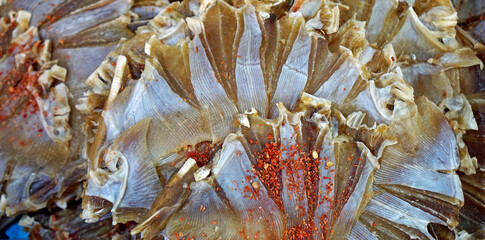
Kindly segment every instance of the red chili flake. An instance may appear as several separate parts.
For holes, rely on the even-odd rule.
[[[274,142],[265,144],[261,152],[255,152],[254,154],[257,159],[257,164],[253,168],[253,172],[267,188],[269,196],[273,199],[278,206],[282,209],[282,202],[281,195],[282,187],[279,180],[281,177],[281,171],[282,167],[280,163],[282,149],[281,149],[280,145]],[[272,139],[272,135],[268,135],[268,139]]]
[[[181,217],[180,220],[181,221],[183,222],[184,221],[184,217]]]
[[[376,227],[376,223],[374,221],[372,224],[373,227]]]
[[[217,223],[217,220],[215,220],[211,223],[214,225],[218,224]]]
[[[198,47],[195,47],[195,53],[198,54]]]
[[[60,44],[64,44],[65,40],[64,42],[64,39],[60,39],[59,42]]]
[[[192,158],[196,161],[198,166],[201,167],[207,164],[211,158],[211,156],[215,153],[218,148],[216,146],[212,146],[209,142],[202,142],[204,143],[200,143],[195,146],[189,146],[188,149],[187,154],[187,158]]]
[[[13,51],[14,51],[17,46],[15,43],[14,45],[11,46],[13,47],[11,47],[7,50],[10,55]]]
[[[269,133],[268,133],[267,138],[269,140],[270,140],[274,137]]]

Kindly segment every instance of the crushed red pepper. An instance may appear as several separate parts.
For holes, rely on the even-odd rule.
[[[253,172],[260,180],[266,188],[269,195],[282,211],[284,211],[282,195],[283,187],[281,180],[284,168],[289,182],[287,188],[291,197],[297,197],[297,201],[303,201],[306,195],[307,198],[309,210],[313,212],[319,202],[326,201],[333,201],[333,199],[329,199],[326,195],[319,201],[317,187],[318,189],[319,173],[318,169],[324,160],[318,157],[318,152],[309,147],[305,153],[299,145],[290,146],[289,149],[283,148],[274,138],[270,133],[266,137],[269,142],[265,143],[261,151],[253,153],[257,162],[253,167]],[[308,239],[320,228],[326,232],[327,224],[326,220],[328,216],[320,216],[324,223],[320,226],[315,226],[312,218],[308,217],[299,224],[288,229],[285,229],[285,238],[294,239]],[[298,206],[296,210],[303,216],[309,216],[303,206]],[[281,160],[281,156],[284,150],[290,156],[284,161]],[[248,144],[256,144],[257,140],[250,139]],[[327,186],[327,194],[330,193],[332,186]],[[297,172],[302,172],[304,179],[298,176]],[[303,192],[301,186],[304,185]]]
[[[188,146],[187,151],[187,158],[193,158],[196,162],[199,167],[206,165],[221,146],[219,145],[212,145],[211,142],[204,142],[200,143],[195,146]]]
[[[32,42],[34,35],[29,33],[30,40],[23,45],[13,44],[7,49],[8,59],[18,54],[25,54],[25,62],[17,66],[13,65],[12,69],[2,69],[0,76],[0,81],[2,85],[0,101],[0,129],[7,126],[7,122],[19,116],[26,120],[31,114],[36,114],[39,110],[36,100],[42,92],[42,88],[37,81],[42,72],[41,65],[36,57],[35,51],[40,52],[44,46],[40,41]],[[31,130],[36,131],[38,136],[42,135],[43,129],[37,123]],[[22,147],[26,146],[32,141],[29,139],[19,139],[18,144]],[[12,21],[11,27],[15,27],[16,23]]]
[[[280,164],[281,152],[281,148],[279,144],[273,141],[272,142],[266,143],[264,147],[261,152],[255,152],[254,154],[256,157],[257,164],[253,168],[253,172],[260,180],[266,188],[268,192],[270,198],[283,210],[283,204],[281,196],[282,186],[281,181],[280,183],[282,166]],[[272,139],[271,135],[267,136]]]

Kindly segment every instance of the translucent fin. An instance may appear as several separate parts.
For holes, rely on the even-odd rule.
[[[133,220],[139,221],[147,213],[159,192],[161,192],[162,187],[155,169],[151,155],[147,147],[146,136],[151,119],[147,118],[134,125],[119,138],[116,140],[103,157],[103,162],[107,169],[94,169],[90,170],[87,188],[86,192],[86,196],[93,196],[105,199],[113,203],[112,211],[114,215],[113,221],[118,222],[125,222]],[[90,214],[91,209],[87,209],[84,214]],[[99,217],[93,214],[93,218]]]
[[[212,180],[206,180],[201,181],[190,184],[191,194],[184,206],[175,214],[171,218],[167,224],[166,231],[169,236],[181,236],[189,238],[232,239],[243,239],[241,232],[241,220],[236,217],[236,215],[226,202],[219,197],[216,191]]]
[[[191,79],[195,94],[199,102],[201,114],[206,120],[211,129],[213,143],[220,141],[230,132],[234,132],[235,128],[232,124],[234,118],[237,112],[237,108],[228,97],[222,86],[218,83],[207,57],[203,46],[198,35],[194,39],[190,46],[190,54],[189,52],[190,62]]]
[[[360,82],[360,69],[354,59],[350,57],[352,53],[347,50],[341,50],[345,52],[339,57],[345,61],[341,64],[334,66],[338,67],[328,79],[327,81],[323,83],[320,87],[314,94],[317,97],[323,98],[331,101],[337,106],[341,106],[345,101],[355,86],[357,86]]]
[[[253,107],[257,110],[260,116],[264,118],[267,116],[268,100],[263,74],[260,64],[260,50],[262,38],[262,35],[256,15],[254,11],[254,7],[250,6],[245,8],[243,13],[244,21],[244,32],[240,40],[236,62],[235,74],[237,86],[238,107],[240,112],[250,111]]]
[[[311,39],[302,24],[299,29],[298,37],[296,39],[285,63],[282,67],[277,83],[276,88],[270,103],[270,118],[276,118],[278,115],[278,109],[276,105],[277,103],[282,102],[287,109],[292,109],[303,92],[308,76],[308,64],[311,47]],[[300,15],[295,18],[302,17]]]

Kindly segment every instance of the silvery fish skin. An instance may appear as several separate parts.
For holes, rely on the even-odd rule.
[[[290,238],[303,239],[384,239],[456,237],[454,231],[458,224],[459,211],[464,202],[462,185],[456,171],[472,174],[477,171],[476,158],[471,157],[462,139],[465,131],[478,129],[471,106],[459,85],[468,80],[462,74],[484,66],[457,29],[458,16],[450,3],[439,1],[424,2],[383,0],[367,3],[347,0],[335,3],[329,1],[263,2],[185,1],[169,4],[145,27],[139,28],[136,36],[115,49],[86,81],[91,88],[76,107],[88,115],[85,127],[88,140],[85,153],[89,161],[87,181],[83,199],[83,218],[93,222],[111,212],[114,223],[138,222],[132,234],[141,232],[145,239],[203,237],[229,239],[247,238],[272,239]]]

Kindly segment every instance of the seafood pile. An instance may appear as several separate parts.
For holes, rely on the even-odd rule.
[[[482,34],[485,4],[471,1],[353,0],[240,1],[206,0],[163,1],[92,0],[76,1],[2,2],[0,13],[10,11],[2,23],[1,96],[0,134],[1,212],[9,216],[24,215],[20,223],[29,230],[33,239],[52,238],[110,238],[185,239],[479,239],[485,236],[485,171],[482,144],[485,39]]]

